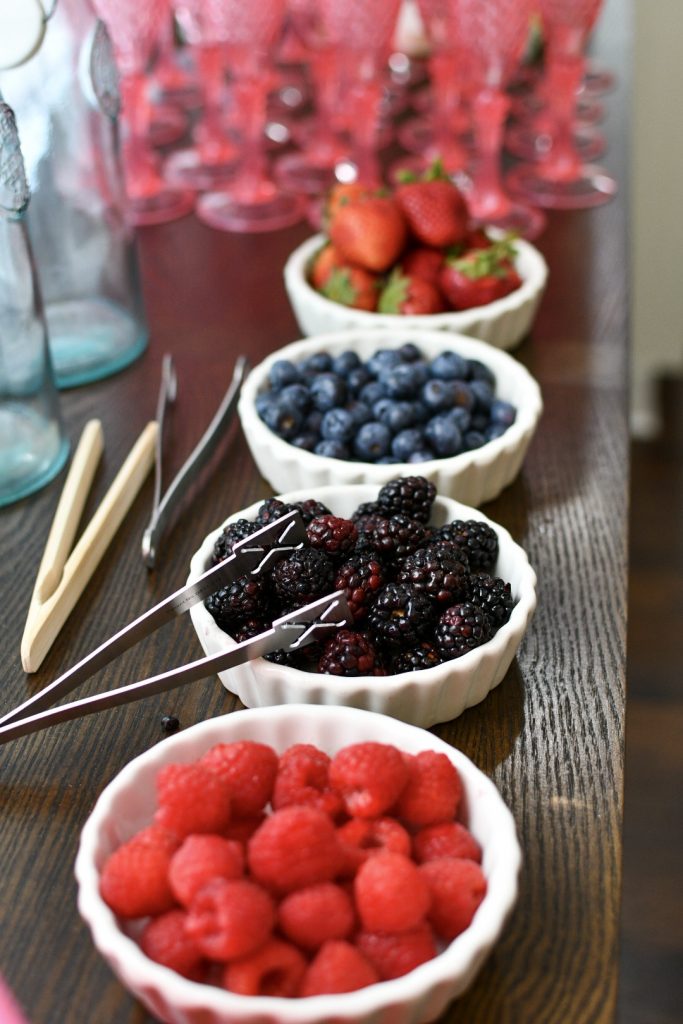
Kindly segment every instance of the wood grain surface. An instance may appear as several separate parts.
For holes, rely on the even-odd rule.
[[[508,677],[483,703],[433,731],[460,748],[498,784],[517,821],[525,858],[518,903],[499,943],[471,989],[442,1018],[452,1024],[605,1024],[615,1019],[621,860],[628,445],[626,413],[627,323],[627,150],[629,5],[609,0],[593,44],[594,53],[618,75],[618,89],[605,98],[608,169],[619,177],[621,192],[609,205],[591,212],[553,214],[538,244],[551,266],[549,284],[534,330],[515,354],[541,382],[545,404],[543,420],[518,480],[484,510],[526,548],[539,577],[539,609]],[[77,912],[73,865],[80,830],[99,792],[132,757],[163,739],[162,715],[177,714],[183,727],[233,709],[238,703],[213,679],[59,727],[0,748],[0,969],[33,1024],[146,1024],[152,1019],[119,984],[94,948]],[[87,521],[144,425],[154,414],[162,355],[173,353],[180,388],[171,419],[166,474],[169,481],[205,428],[229,383],[236,355],[246,352],[253,362],[299,335],[280,278],[286,255],[311,230],[304,225],[268,235],[244,236],[214,232],[191,218],[140,232],[143,284],[151,329],[150,347],[137,364],[107,380],[62,394],[65,420],[73,444],[89,418],[102,419],[106,448],[84,513]],[[206,533],[232,512],[272,492],[259,478],[237,424],[180,509],[162,544],[157,570],[145,569],[139,547],[151,508],[152,482],[149,478],[39,672],[27,678],[21,668],[19,645],[36,573],[64,475],[40,493],[0,512],[0,586],[2,594],[2,683],[0,709],[4,712],[41,687],[126,623],[185,582],[191,556]],[[200,647],[185,616],[166,626],[80,689],[79,696],[122,684],[196,657]]]

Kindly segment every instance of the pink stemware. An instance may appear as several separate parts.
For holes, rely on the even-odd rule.
[[[202,93],[192,65],[187,59],[188,55],[187,46],[179,47],[176,43],[176,23],[174,14],[169,11],[169,17],[162,20],[159,29],[157,44],[157,55],[152,74],[152,95],[163,103],[175,104],[186,110],[195,110],[202,105]]]
[[[150,120],[150,105],[146,72],[157,37],[159,21],[168,15],[168,0],[93,0],[94,9],[108,27],[113,43],[120,74],[123,109],[123,155],[130,221],[137,225],[154,224],[176,219],[192,211],[195,198],[191,192],[171,188],[160,175],[148,139]]]
[[[473,219],[480,224],[495,226],[531,239],[538,236],[545,225],[545,217],[540,211],[525,203],[514,201],[503,187],[501,168],[501,154],[504,126],[510,103],[506,87],[519,66],[527,40],[531,18],[537,0],[451,0],[454,12],[465,65],[464,73],[469,81],[469,99],[475,148],[475,154],[467,200]]]
[[[250,3],[243,0],[215,0],[220,4],[224,21],[224,45],[232,80],[232,92],[241,134],[241,156],[234,178],[222,191],[209,191],[197,201],[197,216],[212,227],[235,232],[256,232],[273,230],[297,223],[304,215],[303,199],[279,188],[273,181],[266,158],[264,128],[267,121],[267,98],[272,89],[275,78],[269,58],[283,25],[285,9],[284,0],[262,0],[258,3]]]
[[[603,168],[585,162],[576,144],[574,129],[575,101],[585,73],[585,48],[588,37],[602,7],[602,0],[539,0],[550,64],[553,69],[553,91],[549,99],[549,107],[553,120],[546,151],[536,164],[521,164],[508,174],[507,183],[513,191],[544,207],[564,209],[578,209],[592,207],[609,201],[616,193],[617,183]]]

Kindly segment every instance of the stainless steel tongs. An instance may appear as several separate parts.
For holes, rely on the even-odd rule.
[[[52,705],[97,671],[166,623],[241,575],[249,573],[256,575],[306,544],[306,534],[303,522],[298,512],[292,511],[236,544],[230,556],[204,573],[195,581],[176,591],[123,628],[53,682],[0,719],[0,744],[60,723],[166,691],[209,676],[275,650],[295,650],[334,632],[350,622],[351,618],[343,590],[327,595],[274,621],[271,628],[253,638],[214,655],[208,656],[137,682],[56,707]]]

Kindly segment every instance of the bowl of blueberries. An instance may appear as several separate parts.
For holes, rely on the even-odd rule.
[[[525,368],[510,355],[473,338],[452,334],[404,329],[400,331],[352,330],[296,341],[270,355],[252,370],[242,388],[238,409],[246,440],[261,474],[275,491],[369,482],[379,487],[395,476],[418,472],[435,484],[438,493],[475,507],[494,498],[517,476],[542,412],[541,388]]]
[[[191,561],[189,583],[234,552],[234,546],[268,523],[296,509],[305,525],[306,539],[300,547],[260,575],[245,575],[189,609],[204,654],[210,657],[267,631],[276,618],[340,590],[346,597],[351,619],[324,641],[314,642],[295,651],[279,650],[219,673],[222,684],[249,708],[289,703],[348,706],[379,712],[424,728],[456,718],[469,707],[481,702],[504,678],[524,636],[536,606],[536,577],[525,553],[508,532],[479,511],[437,494],[434,484],[421,476],[396,477],[381,487],[361,484],[289,492],[257,503],[234,514],[206,537]]]

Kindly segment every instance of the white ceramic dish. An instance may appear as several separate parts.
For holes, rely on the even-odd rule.
[[[382,713],[426,728],[458,717],[464,710],[481,702],[503,679],[515,655],[536,607],[536,577],[522,548],[514,542],[509,533],[476,510],[438,496],[434,503],[432,521],[437,526],[456,519],[482,519],[496,530],[499,540],[499,557],[495,573],[509,583],[516,602],[510,618],[489,642],[461,657],[429,669],[378,677],[342,677],[308,672],[262,659],[257,659],[220,674],[221,683],[249,708],[296,702],[319,705],[343,705]],[[328,506],[334,514],[347,517],[363,502],[376,499],[378,489],[365,485],[291,492],[281,495],[284,502],[301,500],[314,496]],[[191,618],[206,656],[218,653],[234,642],[216,623],[202,603],[190,608]],[[189,583],[200,576],[209,566],[214,543],[221,531],[220,527],[208,535],[191,561]],[[239,518],[255,519],[260,502],[230,517],[228,521]]]
[[[417,1024],[434,1019],[471,984],[494,945],[516,900],[521,856],[513,818],[494,785],[465,755],[428,733],[392,719],[352,709],[336,709],[295,705],[251,711],[241,711],[204,722],[161,742],[128,764],[103,791],[82,831],[75,867],[79,911],[90,930],[95,945],[122,983],[160,1020],[169,1024],[331,1024]],[[487,879],[487,893],[469,928],[432,960],[400,978],[346,994],[297,999],[240,996],[220,989],[192,982],[148,959],[99,895],[99,873],[109,853],[150,821],[155,807],[154,779],[163,764],[196,760],[216,743],[250,738],[271,745],[280,752],[296,742],[313,743],[330,754],[351,743],[367,740],[390,743],[411,754],[430,748],[448,755],[462,777],[467,824],[483,849],[482,866]]]
[[[312,493],[320,487],[335,484],[373,483],[379,487],[396,476],[419,474],[433,481],[439,494],[452,497],[468,505],[477,506],[496,497],[518,474],[540,417],[543,405],[539,386],[526,369],[511,356],[475,339],[405,328],[394,331],[346,331],[295,342],[276,351],[252,370],[242,388],[238,408],[245,437],[260,472],[276,492],[307,487]],[[256,396],[267,387],[270,368],[278,359],[289,359],[296,363],[317,352],[326,351],[334,356],[350,348],[366,361],[378,348],[396,348],[408,341],[414,342],[429,360],[445,350],[452,350],[469,359],[476,359],[488,366],[495,376],[497,397],[511,402],[517,410],[516,420],[502,436],[478,448],[455,456],[414,464],[382,465],[328,458],[299,448],[278,437],[260,418],[255,407]]]
[[[515,263],[523,282],[520,288],[511,294],[484,306],[467,310],[409,317],[355,310],[326,298],[311,286],[307,277],[309,265],[313,256],[326,240],[326,235],[319,234],[307,240],[291,253],[284,267],[285,287],[300,329],[306,336],[352,328],[373,329],[379,327],[396,329],[445,330],[475,337],[497,348],[510,349],[518,345],[530,331],[546,286],[548,269],[544,258],[534,246],[522,240],[515,240],[517,255]]]

